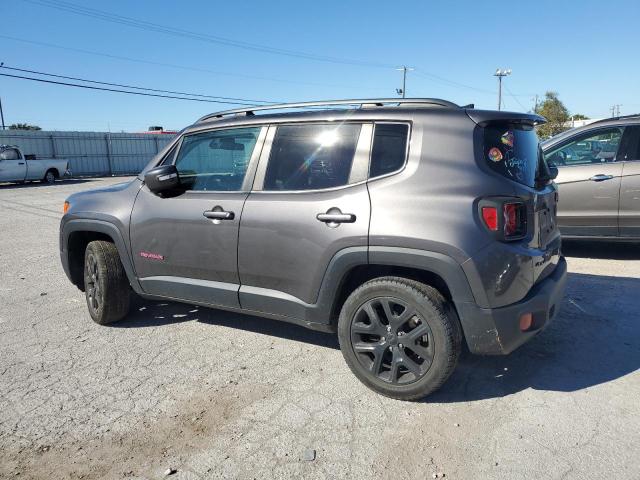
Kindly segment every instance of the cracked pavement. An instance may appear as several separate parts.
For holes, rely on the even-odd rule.
[[[437,472],[453,479],[572,478],[640,478],[640,245],[565,244],[570,273],[567,295],[557,320],[532,341],[507,357],[480,357],[464,354],[454,375],[440,391],[420,403],[399,402],[377,395],[358,382],[344,363],[334,336],[275,321],[180,304],[138,301],[127,319],[111,326],[94,325],[87,312],[83,294],[68,282],[59,263],[58,225],[64,199],[73,192],[123,181],[111,178],[60,182],[53,185],[0,185],[0,478],[162,478],[169,467],[178,470],[170,478],[430,478]],[[307,449],[316,450],[314,461],[302,460]]]

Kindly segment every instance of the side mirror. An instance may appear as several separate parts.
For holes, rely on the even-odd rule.
[[[144,175],[144,182],[151,192],[157,194],[175,189],[180,185],[180,179],[179,174],[175,165],[171,164],[167,165],[162,165],[151,169]]]

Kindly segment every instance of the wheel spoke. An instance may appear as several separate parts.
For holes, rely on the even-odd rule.
[[[414,374],[416,378],[420,377],[421,373],[421,366],[419,365],[415,362],[409,357],[405,354],[403,358],[403,363],[402,363],[408,370]]]
[[[374,359],[371,366],[370,370],[373,374],[377,376],[379,375],[381,366],[385,351],[386,351],[386,346],[380,345],[373,351]]]
[[[369,318],[374,332],[381,334],[385,334],[383,333],[386,332],[386,328],[372,304],[371,302],[364,306],[365,311]]]
[[[389,374],[389,378],[392,383],[397,383],[398,381],[399,370],[402,363],[402,354],[398,348],[394,348],[392,356],[391,364],[391,368]]]
[[[421,337],[428,334],[429,328],[427,324],[423,321],[409,332],[406,335],[411,344],[415,343]]]
[[[409,350],[410,350],[424,360],[430,363],[433,356],[433,350],[430,344],[428,346],[424,346],[417,344],[408,344],[404,347]]]

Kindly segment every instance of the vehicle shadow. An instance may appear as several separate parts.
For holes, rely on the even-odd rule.
[[[197,321],[214,326],[239,329],[259,334],[307,343],[322,347],[339,349],[337,338],[334,334],[325,333],[311,330],[298,325],[266,318],[185,304],[169,302],[155,302],[136,299],[129,315],[122,321],[112,324],[113,327],[122,328],[132,328],[155,327],[185,321]]]
[[[569,273],[566,295],[560,312],[552,324],[537,337],[507,356],[479,356],[463,353],[456,371],[440,390],[424,400],[431,403],[465,402],[506,396],[527,389],[568,392],[584,389],[614,380],[640,369],[640,279],[573,273]],[[198,321],[212,326],[239,329],[259,334],[307,343],[326,348],[339,349],[336,335],[313,331],[294,324],[264,318],[183,304],[139,300],[127,318],[113,325],[114,328],[134,328],[155,327],[185,321]]]
[[[464,354],[455,372],[442,388],[424,401],[432,403],[463,402],[506,396],[527,389],[568,392],[584,389],[612,381],[640,369],[640,279],[583,274],[569,273],[566,296],[559,315],[549,327],[530,342],[507,356],[487,357]]]
[[[58,180],[52,185],[45,182],[37,181],[29,182],[20,184],[18,183],[0,183],[0,189],[6,190],[11,189],[33,188],[60,185],[65,185],[80,184],[89,182],[93,179],[88,178],[86,179],[68,179]]]
[[[593,241],[571,240],[563,240],[562,247],[562,253],[567,257],[607,259],[630,260],[636,259],[640,261],[640,242],[615,242]]]

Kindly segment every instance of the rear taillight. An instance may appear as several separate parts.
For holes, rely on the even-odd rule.
[[[522,237],[526,232],[526,210],[524,204],[521,202],[514,202],[512,203],[503,203],[503,210],[504,222],[503,229],[505,238]]]
[[[482,220],[487,229],[495,234],[498,240],[516,240],[524,237],[527,232],[527,214],[526,205],[520,201],[515,201],[511,198],[505,197],[492,197],[481,200],[480,205],[480,212]]]
[[[494,231],[498,231],[498,219],[497,208],[492,206],[487,207],[482,207],[481,212],[482,210],[482,217],[485,224],[489,230]]]

